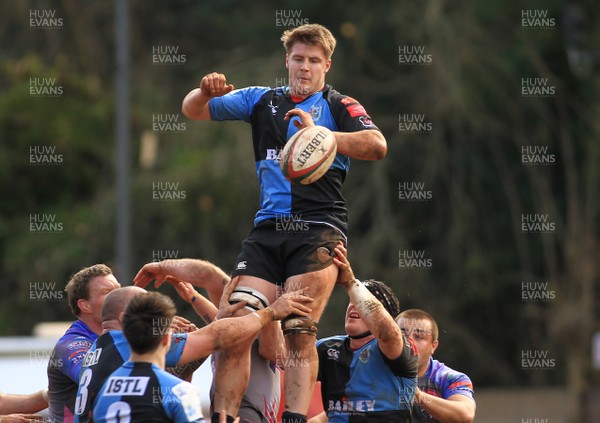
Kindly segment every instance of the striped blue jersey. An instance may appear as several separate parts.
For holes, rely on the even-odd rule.
[[[200,394],[196,387],[168,373],[154,364],[143,362],[135,362],[127,361],[107,378],[101,389],[94,406],[93,413],[93,421],[99,423],[131,423],[174,422],[178,423],[189,422],[205,422],[201,411]]]
[[[93,404],[100,389],[107,377],[129,359],[131,353],[129,345],[123,332],[119,330],[111,330],[98,337],[84,358],[79,379],[79,385],[76,396],[74,423],[82,423],[91,421]],[[166,367],[172,367],[176,366],[182,354],[187,338],[187,333],[172,333],[171,346],[166,357]]]
[[[317,181],[309,185],[293,184],[286,180],[281,171],[279,166],[281,152],[285,144],[298,130],[293,123],[283,118],[290,109],[298,108],[311,114],[315,124],[326,127],[333,131],[352,132],[368,129],[378,130],[364,108],[357,100],[339,93],[326,84],[323,90],[297,102],[291,97],[288,86],[275,88],[263,87],[250,87],[233,91],[221,97],[212,98],[209,103],[211,120],[241,120],[251,124],[256,170],[260,186],[260,208],[256,215],[255,225],[266,219],[276,219],[282,216],[290,216],[297,220],[317,222],[332,225],[346,234],[347,230],[347,212],[342,194],[342,186],[350,166],[350,159],[346,156],[338,153],[328,172]]]
[[[357,350],[350,349],[348,335],[328,337],[317,341],[317,348],[319,359],[319,369],[318,378],[321,382],[322,400],[329,422],[363,422],[367,423],[378,422],[410,422],[412,407],[417,384],[417,353],[411,341],[405,338],[404,349],[398,358],[391,360],[384,356],[379,348],[377,339],[372,340]]]

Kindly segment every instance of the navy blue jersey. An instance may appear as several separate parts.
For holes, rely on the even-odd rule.
[[[154,364],[142,362],[135,362],[127,361],[107,378],[101,389],[93,407],[93,421],[99,423],[133,423],[170,422],[205,422],[201,412],[200,395],[196,387],[168,373]]]
[[[330,422],[410,422],[412,408],[417,382],[417,352],[412,343],[405,338],[404,349],[398,358],[391,360],[384,356],[379,348],[377,339],[372,340],[357,350],[350,350],[348,336],[334,336],[316,341],[319,360],[319,369],[318,378],[321,382],[322,399],[324,408]]]
[[[372,122],[365,109],[355,99],[341,94],[326,85],[324,89],[306,98],[300,102],[295,102],[290,95],[288,87],[271,88],[267,87],[250,87],[233,91],[221,97],[212,98],[209,103],[211,120],[242,120],[251,124],[256,169],[260,185],[260,208],[255,219],[255,225],[266,219],[276,219],[282,216],[292,216],[295,220],[321,223],[331,225],[346,234],[347,230],[347,212],[341,189],[351,162],[347,156],[338,153],[328,172],[317,181],[309,185],[293,184],[285,179],[279,166],[281,151],[286,143],[298,130],[294,124],[284,120],[284,116],[291,109],[298,108],[310,113],[315,124],[326,127],[333,131],[352,132],[368,129],[379,130]]]
[[[131,355],[130,347],[122,331],[118,330],[111,330],[98,337],[89,350],[83,361],[75,405],[75,423],[90,422],[92,406],[99,391],[108,376],[123,364]],[[172,367],[177,365],[182,353],[188,334],[172,334],[171,345],[166,357],[166,366]]]
[[[73,419],[75,400],[78,384],[78,377],[84,357],[98,335],[93,332],[84,322],[77,319],[59,340],[53,350],[47,367],[49,399],[49,414],[51,422],[72,423]]]

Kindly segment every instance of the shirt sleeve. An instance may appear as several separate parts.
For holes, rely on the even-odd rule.
[[[60,357],[61,362],[59,367],[63,373],[67,376],[74,382],[78,384],[80,371],[82,367],[83,360],[87,352],[91,347],[93,342],[85,338],[78,337],[65,342],[61,348]]]
[[[379,129],[372,121],[365,108],[355,99],[351,97],[337,93],[332,96],[331,101],[333,115],[340,131],[345,132],[355,132],[368,129],[379,130]]]
[[[456,371],[452,369],[448,369],[448,373],[446,375],[444,387],[443,392],[443,398],[447,399],[452,396],[457,394],[466,396],[472,399],[474,394],[473,387],[472,383],[470,379],[466,374]]]
[[[212,120],[220,121],[225,120],[241,120],[250,123],[251,115],[255,105],[264,94],[270,90],[270,88],[264,87],[249,87],[241,89],[234,90],[223,96],[210,99],[209,104],[209,108]]]
[[[166,355],[166,359],[165,364],[166,367],[176,367],[183,352],[184,347],[187,341],[187,333],[173,333],[171,336],[171,344],[169,350]]]
[[[204,423],[205,421],[201,411],[200,394],[196,387],[187,382],[182,382],[172,387],[171,391],[173,398],[169,401],[165,403],[165,406],[167,413],[174,423],[199,422]]]
[[[416,377],[418,372],[418,352],[412,340],[403,335],[404,345],[401,354],[397,358],[392,360],[388,358],[382,353],[381,354],[384,361],[395,375],[402,377]]]

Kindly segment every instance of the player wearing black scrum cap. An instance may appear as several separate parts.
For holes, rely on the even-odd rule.
[[[393,319],[400,312],[399,301],[391,289],[383,282],[371,280],[362,282],[355,278],[346,256],[346,250],[340,243],[336,248],[334,262],[340,270],[337,282],[346,288],[350,300],[345,317],[346,335],[330,337],[316,341],[319,358],[319,369],[318,378],[321,382],[322,399],[325,412],[310,421],[349,422],[410,422],[410,415],[416,388],[417,364],[417,352],[413,343],[403,335]]]

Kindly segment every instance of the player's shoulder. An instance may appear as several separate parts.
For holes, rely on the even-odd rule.
[[[269,92],[273,92],[277,90],[267,86],[263,86],[253,85],[254,86],[249,86],[233,90],[230,94],[234,95],[238,94],[239,95],[241,94],[247,96],[256,97],[260,98],[265,94]]]
[[[347,335],[336,335],[332,336],[319,339],[316,344],[318,349],[335,348],[341,348],[344,344],[347,338]]]
[[[326,85],[323,91],[323,97],[331,103],[340,104],[346,107],[356,104],[360,104],[359,101],[352,97],[341,93],[336,90],[330,85]]]
[[[200,392],[197,387],[172,375],[161,369],[154,369],[158,377],[163,395],[163,404],[166,409],[165,411],[173,418],[178,414],[184,413],[186,421],[201,421],[203,418],[201,407],[201,401]]]
[[[73,333],[69,333],[64,335],[60,338],[55,347],[55,351],[60,352],[75,351],[82,350],[88,350],[93,344],[96,339],[86,335]]]
[[[464,373],[454,369],[437,360],[431,358],[430,364],[429,379],[442,379],[450,383],[459,380],[470,380],[470,378]]]

